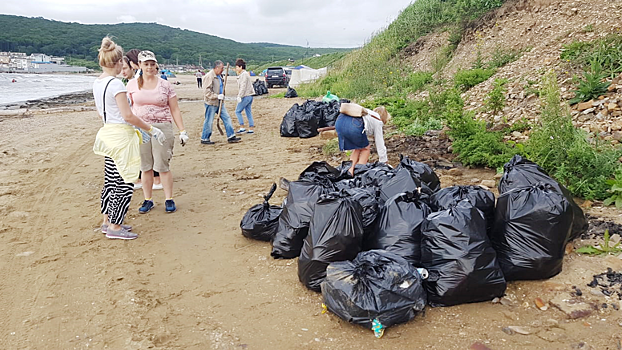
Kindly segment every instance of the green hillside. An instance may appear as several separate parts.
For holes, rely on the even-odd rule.
[[[251,64],[258,64],[292,58],[296,60],[316,54],[350,51],[347,49],[309,48],[268,43],[253,43],[247,44],[206,34],[166,26],[153,23],[128,23],[109,25],[88,25],[55,21],[39,18],[32,18],[8,15],[0,15],[0,51],[26,52],[28,54],[35,52],[95,61],[102,38],[107,35],[113,35],[117,43],[127,50],[134,48],[152,50],[162,62],[185,64],[198,64],[200,59],[205,67],[217,59],[233,63],[236,58],[241,57]]]

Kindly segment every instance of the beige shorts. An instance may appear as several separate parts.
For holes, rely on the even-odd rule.
[[[153,138],[148,142],[140,145],[141,165],[141,171],[145,171],[154,170],[158,172],[166,172],[170,171],[170,161],[173,155],[173,150],[175,142],[175,137],[172,123],[154,123],[153,126],[160,129],[164,133],[166,140],[162,146]]]

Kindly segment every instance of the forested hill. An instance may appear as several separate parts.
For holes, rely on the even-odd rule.
[[[232,63],[239,56],[254,64],[291,58],[298,59],[314,55],[349,50],[345,49],[317,48],[309,48],[266,43],[253,43],[247,44],[206,34],[166,26],[153,23],[128,23],[109,25],[90,25],[8,15],[0,15],[0,51],[25,52],[29,54],[34,52],[57,56],[69,56],[73,58],[81,58],[94,61],[97,56],[97,51],[104,36],[109,35],[116,37],[115,41],[127,50],[134,48],[152,50],[162,62],[185,64],[198,64],[200,58],[205,66],[217,59]]]

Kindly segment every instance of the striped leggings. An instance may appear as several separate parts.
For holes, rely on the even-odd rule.
[[[121,225],[123,222],[128,210],[133,194],[133,184],[124,182],[113,160],[109,157],[105,157],[104,185],[101,194],[101,210],[102,214],[108,214],[109,220],[112,224]]]

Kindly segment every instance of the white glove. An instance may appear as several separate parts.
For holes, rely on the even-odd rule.
[[[166,140],[166,137],[162,131],[158,128],[152,126],[152,127],[150,130],[152,137],[156,139],[160,145],[163,145]]]
[[[181,145],[184,146],[188,142],[189,138],[189,137],[186,131],[181,131],[179,136]]]
[[[218,96],[218,100],[224,100],[224,94],[219,94]]]
[[[242,98],[241,97],[237,97],[237,103],[241,103],[242,102]]]

